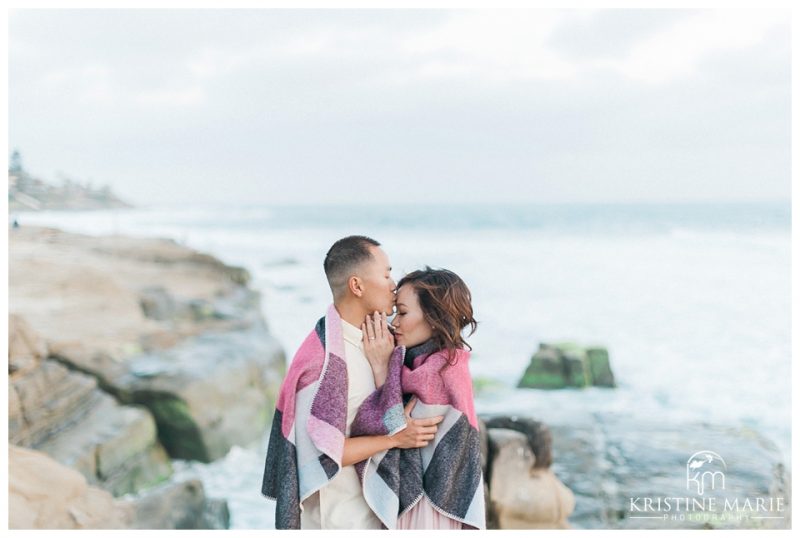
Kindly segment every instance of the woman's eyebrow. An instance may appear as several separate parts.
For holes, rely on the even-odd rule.
[[[406,306],[402,303],[397,303],[396,305],[397,307],[404,306],[402,307]]]

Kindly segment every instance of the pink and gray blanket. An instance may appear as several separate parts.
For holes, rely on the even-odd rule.
[[[350,435],[392,435],[406,427],[403,406],[413,394],[419,398],[411,415],[416,418],[445,415],[434,439],[422,449],[392,449],[381,452],[356,465],[367,503],[388,529],[396,528],[398,518],[426,496],[438,511],[471,527],[485,529],[485,515],[477,417],[474,410],[471,379],[467,364],[469,353],[460,349],[455,365],[446,365],[446,355],[428,344],[407,350],[399,345],[393,352],[386,382],[363,402],[351,426]],[[340,471],[345,437],[347,409],[347,375],[340,317],[332,304],[300,347],[291,364],[280,390],[269,441],[261,494],[276,501],[276,529],[300,529],[300,504],[330,481]]]

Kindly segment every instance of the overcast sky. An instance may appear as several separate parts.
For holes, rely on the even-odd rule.
[[[790,200],[790,12],[781,11],[574,10],[570,11],[366,10],[16,10],[9,18],[9,149],[20,149],[26,169],[54,182],[60,174],[110,185],[123,197],[136,203],[219,202],[277,203],[446,202],[589,202]]]

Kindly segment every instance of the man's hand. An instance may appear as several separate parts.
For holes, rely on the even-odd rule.
[[[373,436],[347,437],[345,441],[342,459],[342,467],[352,465],[358,462],[363,461],[381,451],[393,448],[418,448],[426,446],[433,438],[438,428],[437,424],[442,421],[444,417],[440,416],[421,419],[414,419],[410,417],[410,412],[416,402],[416,397],[413,397],[405,407],[405,416],[408,427],[392,436],[385,435]]]
[[[410,413],[417,400],[415,395],[406,406],[404,412],[407,424],[407,427],[403,430],[390,437],[395,448],[418,448],[426,446],[433,439],[438,428],[438,424],[445,418],[441,414],[440,416],[418,419],[411,418]]]

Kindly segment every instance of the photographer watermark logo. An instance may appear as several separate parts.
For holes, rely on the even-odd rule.
[[[725,473],[727,466],[721,456],[714,452],[705,450],[693,454],[687,461],[686,466],[686,487],[690,490],[695,489],[698,495],[703,495],[707,488],[713,490],[720,489],[725,490]]]
[[[679,484],[675,484],[678,495],[630,497],[628,518],[633,519],[659,519],[665,521],[694,522],[709,523],[724,525],[733,522],[736,526],[747,520],[782,520],[786,518],[785,498],[781,496],[763,496],[743,497],[726,495],[726,482],[731,474],[725,461],[717,452],[702,450],[691,455],[685,463],[685,489],[681,490]]]

